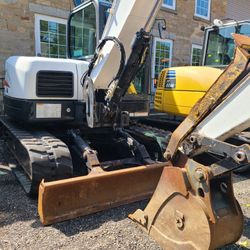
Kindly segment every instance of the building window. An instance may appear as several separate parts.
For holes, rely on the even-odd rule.
[[[195,16],[203,18],[209,20],[210,18],[210,14],[211,0],[196,0],[195,3]]]
[[[199,66],[201,61],[202,53],[202,46],[194,44],[192,44],[192,48],[191,61],[191,65],[194,66]]]
[[[35,28],[36,50],[36,55],[39,55],[44,57],[61,58],[66,58],[66,50],[67,52],[66,46],[67,42],[66,41],[66,26],[67,20],[56,18],[40,15],[36,15],[35,18]]]
[[[73,0],[74,5],[77,6],[81,4],[82,2],[82,0]]]
[[[156,90],[156,83],[158,79],[160,73],[162,69],[171,67],[172,56],[172,52],[173,42],[170,40],[165,40],[158,38],[154,38],[153,50],[153,54],[152,73],[153,80],[152,85],[152,92],[155,92]]]
[[[163,0],[163,7],[164,7],[175,10],[176,8],[176,0]]]

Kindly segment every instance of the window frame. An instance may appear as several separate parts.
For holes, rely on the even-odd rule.
[[[41,55],[41,43],[40,34],[41,30],[40,23],[41,20],[55,22],[60,24],[64,24],[66,27],[66,52],[65,56],[67,57],[67,19],[60,18],[44,15],[39,14],[35,14],[35,53],[37,57],[40,53]]]
[[[192,43],[191,50],[190,65],[193,66],[192,64],[193,60],[193,49],[200,49],[201,51],[201,58],[203,55],[202,50],[202,48],[203,50],[202,45]],[[201,59],[200,64],[202,64],[202,57]]]
[[[156,48],[157,42],[168,42],[170,44],[169,61],[169,68],[172,67],[173,49],[173,40],[167,39],[162,39],[158,37],[154,37],[153,42],[152,50],[153,50],[152,54],[151,71],[151,93],[155,93],[156,89],[154,89],[155,66]]]
[[[201,15],[197,13],[197,10],[198,0],[195,0],[195,9],[194,16],[207,20],[210,20],[211,16],[211,0],[208,0],[208,15],[206,16]]]
[[[173,5],[172,6],[164,3],[164,0],[163,0],[162,7],[173,10],[176,10],[176,0],[173,0]]]

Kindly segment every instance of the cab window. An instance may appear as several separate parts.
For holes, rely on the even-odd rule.
[[[96,12],[95,8],[93,4],[91,4],[80,10],[71,16],[70,23],[70,45],[69,43],[70,49],[70,58],[79,59],[83,59],[85,58],[93,55],[95,51],[96,45]]]

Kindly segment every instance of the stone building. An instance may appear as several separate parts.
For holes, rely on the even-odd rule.
[[[19,55],[34,56],[39,55],[51,57],[66,57],[66,28],[67,20],[70,10],[74,7],[73,0],[0,0],[0,78],[4,76],[4,61],[11,55]],[[234,15],[234,19],[242,19],[241,11],[244,11],[245,16],[250,12],[245,9],[250,10],[250,0],[163,0],[163,4],[160,12],[158,18],[164,18],[167,24],[166,37],[162,39],[158,37],[157,27],[153,29],[155,36],[152,48],[152,82],[162,68],[172,66],[197,64],[203,40],[203,33],[200,29],[202,25],[210,25],[213,19],[218,18],[230,17],[230,15]]]
[[[250,0],[163,0],[163,5],[159,14],[158,18],[162,18],[166,20],[166,35],[163,40],[158,37],[158,29],[156,24],[153,31],[155,36],[152,51],[152,90],[155,91],[154,80],[158,78],[159,73],[163,68],[172,66],[195,65],[199,65],[202,49],[204,32],[200,30],[202,26],[210,26],[213,22],[214,19],[224,19],[228,18],[236,20],[245,20],[250,19],[249,13],[250,11]]]
[[[166,34],[164,39],[157,37],[158,31],[156,24],[154,28],[154,40],[152,50],[152,90],[154,91],[155,88],[154,83],[158,76],[162,68],[173,66],[193,65],[198,64],[200,59],[203,40],[203,31],[201,31],[201,27],[210,25],[213,19],[218,18],[222,18],[225,16],[225,12],[227,1],[223,0],[163,0],[163,5],[158,16],[159,20],[162,18],[166,20]]]
[[[34,56],[40,54],[44,48],[43,46],[52,47],[46,55],[47,56],[57,56],[66,57],[66,24],[70,9],[73,7],[73,2],[70,0],[0,0],[0,78],[4,73],[4,60],[11,55],[19,55]],[[59,38],[56,43],[52,43],[54,34],[58,34]],[[41,37],[45,42],[41,41]]]

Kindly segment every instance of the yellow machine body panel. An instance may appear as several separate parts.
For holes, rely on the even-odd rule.
[[[185,66],[183,67],[175,67],[162,70],[158,80],[157,88],[155,96],[154,106],[155,110],[162,112],[171,113],[177,115],[187,116],[194,105],[205,93],[220,75],[222,72],[222,70],[216,68],[199,66]]]
[[[128,89],[127,93],[130,94],[137,94],[137,91],[135,87],[134,83],[131,83]]]

